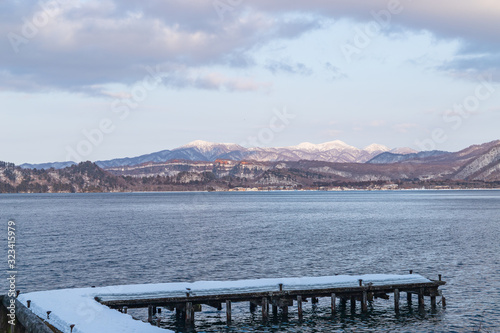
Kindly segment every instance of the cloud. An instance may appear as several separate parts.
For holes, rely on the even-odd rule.
[[[326,70],[331,73],[331,79],[335,80],[349,77],[337,67],[333,65],[329,62],[326,62],[324,67],[325,67]]]
[[[308,76],[312,74],[313,70],[302,63],[298,63],[292,64],[285,60],[276,61],[274,60],[268,60],[265,68],[272,72],[274,74],[281,72],[285,72],[291,74],[295,74],[299,75]]]
[[[0,6],[0,34],[9,37],[0,40],[0,89],[6,89],[27,91],[49,89],[59,89],[73,91],[86,91],[93,86],[113,83],[132,84],[145,75],[144,67],[160,65],[172,68],[184,66],[194,69],[217,65],[228,67],[238,67],[253,66],[252,50],[271,40],[296,37],[307,30],[313,29],[318,25],[309,19],[272,16],[256,11],[241,12],[220,22],[211,2],[197,0],[175,1],[154,1],[143,3],[128,1],[64,1],[63,6],[54,0],[55,6],[49,10],[43,9],[42,3],[36,4],[6,0]],[[253,84],[240,81],[227,81],[225,85],[229,90],[238,91],[253,88]],[[12,85],[12,78],[17,80]]]
[[[332,129],[327,131],[327,135],[330,137],[337,137],[343,133],[343,131],[342,130],[338,130]]]
[[[193,75],[186,77],[183,74],[183,79],[177,78],[179,79],[176,83],[177,87],[190,86],[202,89],[215,90],[220,90],[244,92],[263,90],[269,89],[273,84],[266,82],[258,82],[250,78],[236,77],[228,77],[219,73],[210,73],[194,76]]]
[[[428,31],[438,38],[443,39],[460,41],[461,47],[458,54],[459,58],[437,68],[454,74],[487,71],[495,73],[496,82],[500,80],[500,40],[497,35],[500,30],[500,4],[493,0],[462,1],[450,0],[444,0],[437,2],[430,0],[421,0],[417,1],[405,0],[394,1],[380,0],[366,1],[362,0],[340,1],[315,0],[303,1],[273,0],[275,1],[259,0],[253,0],[251,5],[264,11],[277,13],[288,12],[316,13],[318,15],[335,19],[350,18],[357,21],[380,23],[383,32],[390,35],[403,29],[418,31]],[[399,4],[396,10],[391,12],[390,4]],[[466,60],[460,58],[460,56],[473,56]]]
[[[400,133],[408,133],[410,130],[418,127],[418,124],[412,123],[401,123],[393,125],[393,129]]]
[[[187,66],[192,69],[214,66],[220,66],[232,68],[258,66],[253,59],[254,51],[274,40],[297,38],[306,32],[321,28],[323,20],[335,20],[346,18],[364,22],[386,20],[383,31],[388,34],[405,29],[430,31],[438,38],[462,41],[458,56],[437,69],[458,76],[467,77],[473,73],[493,72],[495,80],[500,80],[500,5],[492,0],[462,1],[401,0],[398,13],[388,15],[390,8],[387,0],[364,0],[338,1],[317,0],[303,1],[275,0],[255,0],[236,3],[222,19],[210,0],[151,0],[143,2],[128,0],[48,0],[40,2],[5,0],[0,3],[0,35],[8,37],[0,39],[0,90],[41,91],[56,89],[70,91],[93,91],[93,86],[116,83],[131,84],[144,77],[144,67],[160,65],[167,67]],[[275,61],[265,65],[271,71],[309,75],[310,69],[304,64]],[[246,88],[251,89],[253,84],[227,81],[224,86],[235,91]],[[327,63],[327,68],[335,78],[346,77],[338,67]],[[210,83],[198,83],[198,87],[211,87]]]
[[[380,120],[380,119],[378,120],[372,120],[369,124],[369,126],[374,127],[380,127],[384,125],[385,125],[386,121],[384,120]]]

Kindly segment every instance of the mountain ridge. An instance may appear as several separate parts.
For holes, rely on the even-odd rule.
[[[304,142],[294,146],[278,147],[256,147],[246,148],[234,143],[219,143],[200,140],[196,140],[171,150],[165,150],[133,157],[118,158],[109,160],[103,160],[94,162],[100,167],[105,168],[137,165],[149,162],[164,162],[171,160],[214,161],[218,159],[239,160],[274,161],[286,161],[315,160],[342,163],[365,163],[382,152],[391,151],[400,151],[410,153],[417,152],[408,147],[391,149],[379,144],[371,144],[362,149],[347,144],[339,140],[330,141],[318,144]],[[58,169],[77,164],[73,162],[54,162],[50,163],[33,164],[27,163],[19,165],[23,168],[38,169],[47,169],[52,167]]]
[[[274,189],[404,189],[433,189],[500,188],[500,140],[480,145],[475,145],[454,153],[429,154],[395,163],[337,163],[322,161],[301,160],[297,161],[237,161],[225,160],[207,161],[173,160],[165,162],[147,162],[139,165],[115,167],[104,169],[89,161],[61,169],[23,169],[11,163],[0,162],[0,193],[110,192],[147,191],[223,191],[239,189],[267,190]]]

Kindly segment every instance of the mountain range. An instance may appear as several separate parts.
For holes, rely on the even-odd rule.
[[[344,163],[305,159],[278,161],[244,161],[226,160],[204,161],[172,160],[165,162],[151,162],[130,166],[108,167],[107,171],[120,176],[130,176],[139,178],[160,176],[175,177],[182,173],[188,173],[192,176],[191,180],[199,179],[199,175],[205,173],[212,173],[218,179],[226,176],[250,179],[258,179],[265,172],[272,170],[276,173],[287,173],[286,170],[301,170],[301,172],[318,173],[320,178],[324,177],[337,181],[351,182],[404,180],[414,180],[418,181],[433,180],[461,180],[500,181],[500,140],[479,145],[474,145],[457,152],[430,151],[417,153],[410,153],[405,155],[386,152],[381,153],[366,163]]]
[[[280,161],[312,160],[339,163],[364,163],[385,152],[398,155],[413,154],[418,152],[409,148],[400,148],[392,149],[379,144],[372,144],[362,149],[349,145],[339,140],[316,144],[306,142],[295,146],[260,148],[262,147],[247,148],[231,143],[217,143],[197,140],[171,150],[165,150],[136,157],[114,159],[94,162],[101,168],[107,168],[138,165],[150,162],[158,163],[173,160],[204,161],[229,160],[237,161],[248,160],[269,162]],[[53,162],[55,163],[31,164],[26,163],[21,165],[22,168],[39,169],[47,169],[51,168],[60,169],[76,164],[75,162]]]
[[[264,149],[265,155],[261,150],[247,149],[256,156],[269,156],[278,151],[294,152],[294,155],[279,155],[293,160],[271,161],[223,159],[219,157],[242,151],[240,146],[229,144],[219,144],[195,142],[178,149],[185,154],[192,153],[191,159],[171,159],[155,162],[144,156],[145,162],[139,164],[133,159],[126,160],[131,165],[124,165],[116,161],[116,166],[101,168],[96,163],[86,162],[62,168],[36,169],[22,168],[10,163],[0,162],[0,193],[64,192],[157,191],[181,191],[232,190],[240,188],[275,189],[326,189],[339,188],[343,189],[446,188],[500,188],[500,140],[474,145],[457,152],[408,152],[401,154],[401,150],[380,152],[382,147],[374,146],[370,149],[358,150],[343,146],[343,151],[357,152],[364,159],[372,154],[379,153],[365,163],[353,162],[336,162],[300,159],[299,155],[325,157],[339,146],[339,142],[318,145],[304,144],[294,147]]]

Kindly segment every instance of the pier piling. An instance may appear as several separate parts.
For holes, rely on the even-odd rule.
[[[262,300],[262,314],[263,320],[267,320],[268,318],[268,312],[269,310],[268,305],[268,301],[267,297],[264,297]]]
[[[422,288],[419,289],[418,298],[418,304],[419,308],[423,308],[424,306],[424,289]]]
[[[152,305],[148,305],[148,322],[150,323],[152,322],[153,312],[153,307]]]
[[[251,301],[250,304],[250,312],[253,313],[254,313],[256,309],[256,305],[255,303]]]
[[[367,312],[367,291],[365,290],[363,290],[361,303],[362,307],[362,312]]]
[[[297,300],[298,316],[301,321],[303,317],[302,300],[302,296],[297,296]]]
[[[399,289],[395,289],[394,292],[394,304],[395,312],[398,313],[399,311],[399,306],[400,296]]]
[[[226,300],[226,312],[227,324],[229,325],[231,322],[231,302],[230,300]]]
[[[186,326],[191,326],[193,322],[192,322],[194,318],[193,313],[193,306],[191,302],[187,302],[186,305],[186,309],[185,314],[186,312],[185,318],[185,322]]]

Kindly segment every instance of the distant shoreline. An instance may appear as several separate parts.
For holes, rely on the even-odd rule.
[[[500,191],[500,188],[471,188],[469,189],[395,189],[391,190],[373,189],[361,189],[339,190],[270,190],[248,191],[196,191],[192,190],[180,191],[117,191],[95,192],[57,192],[35,193],[30,192],[8,193],[0,193],[0,195],[15,195],[34,194],[39,195],[62,194],[73,194],[77,195],[82,194],[148,194],[171,193],[178,193],[176,194],[185,193],[237,193],[241,194],[246,193],[267,193],[271,192],[275,193],[282,192],[304,192],[327,193],[359,192],[390,192],[431,191],[441,192],[444,191]]]

